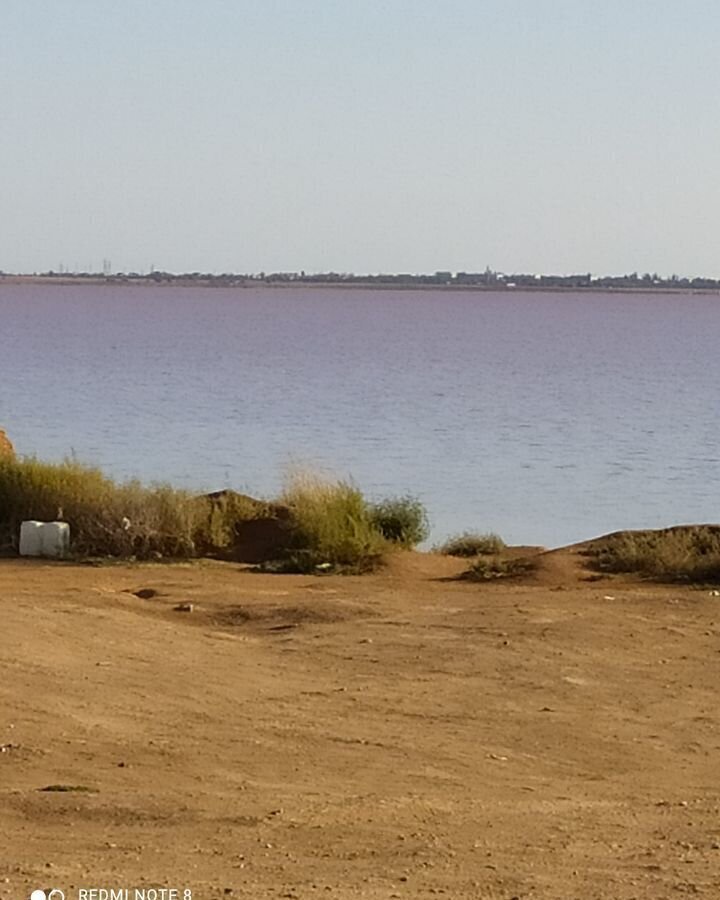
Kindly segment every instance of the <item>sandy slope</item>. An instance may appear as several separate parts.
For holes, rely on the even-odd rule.
[[[479,586],[452,580],[462,562],[407,553],[379,575],[360,578],[263,576],[229,565],[84,567],[1,561],[0,758],[0,898],[20,898],[36,887],[62,887],[70,900],[80,887],[166,886],[192,889],[194,898],[525,898],[546,899],[720,897],[720,732],[717,725],[720,672],[720,601],[706,592],[612,581],[588,582],[574,550],[545,555],[541,573],[524,583]],[[52,783],[92,788],[89,792],[41,792]],[[172,610],[181,601],[196,604],[192,614]],[[144,587],[159,592],[148,600],[131,594]]]

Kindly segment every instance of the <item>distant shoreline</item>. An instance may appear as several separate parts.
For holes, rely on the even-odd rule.
[[[2,274],[0,278],[0,286],[40,285],[86,287],[154,287],[207,288],[229,290],[262,289],[287,289],[304,290],[313,289],[367,290],[403,292],[414,291],[437,291],[467,293],[569,293],[612,294],[654,294],[661,293],[677,295],[688,294],[696,295],[711,294],[720,294],[720,288],[706,287],[654,285],[648,286],[566,285],[513,285],[502,283],[490,285],[475,284],[419,283],[405,283],[356,280],[352,281],[298,280],[293,281],[249,279],[228,280],[219,276],[210,278],[177,276],[129,276],[125,277],[93,275],[82,276],[72,275],[24,275]]]

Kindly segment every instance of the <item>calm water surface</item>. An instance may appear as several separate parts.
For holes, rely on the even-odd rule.
[[[431,513],[434,540],[464,529],[496,529],[508,540],[558,545],[615,529],[720,519],[720,352],[720,298],[710,295],[623,295],[413,292],[290,289],[231,290],[0,285],[0,420],[20,452],[58,460],[71,452],[119,477],[163,480],[202,490],[231,486],[260,496],[276,493],[289,463],[310,464],[353,479],[372,496],[410,492],[420,495]]]

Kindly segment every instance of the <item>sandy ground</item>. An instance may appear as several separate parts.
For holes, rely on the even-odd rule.
[[[720,897],[720,599],[707,591],[609,580],[589,581],[575,551],[546,555],[540,574],[521,583],[478,585],[453,580],[463,563],[429,555],[402,554],[381,574],[359,578],[258,575],[231,564],[84,566],[0,561],[0,898],[25,898],[33,888],[62,888],[69,900],[77,900],[79,888],[163,887],[192,890],[192,898],[479,898],[483,900]],[[42,791],[53,784],[87,790]],[[195,604],[192,613],[173,609],[181,603]]]

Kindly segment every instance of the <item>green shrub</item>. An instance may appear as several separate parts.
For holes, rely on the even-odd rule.
[[[497,557],[483,558],[481,557],[473,563],[469,569],[461,577],[466,580],[479,581],[486,581],[503,578],[513,577],[530,574],[537,568],[537,562],[532,559],[523,558],[505,559]]]
[[[500,553],[505,547],[505,543],[500,536],[492,532],[481,534],[469,532],[465,532],[451,537],[437,549],[440,553],[458,557],[472,557],[482,555],[492,555]]]
[[[332,482],[313,475],[299,473],[290,478],[281,497],[281,502],[289,508],[291,518],[288,545],[283,556],[286,570],[309,572],[323,566],[346,571],[359,572],[368,571],[379,565],[388,542],[373,524],[367,502],[357,487],[344,481]]]
[[[714,582],[720,581],[720,526],[682,526],[666,529],[622,532],[592,541],[587,550],[599,570],[610,573],[634,573],[667,581]]]
[[[411,548],[427,539],[429,532],[429,520],[424,506],[418,499],[409,495],[387,498],[369,506],[370,520],[373,526],[390,542],[406,548]]]

